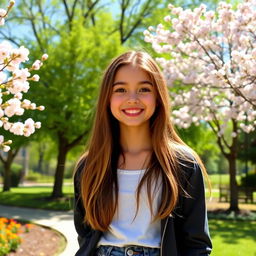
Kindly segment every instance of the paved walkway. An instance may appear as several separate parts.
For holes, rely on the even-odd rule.
[[[11,218],[28,220],[38,224],[44,225],[52,228],[57,230],[63,234],[67,240],[67,245],[64,251],[59,256],[74,256],[76,251],[78,250],[77,235],[74,227],[73,220],[73,211],[55,211],[36,209],[25,208],[0,205],[0,216]]]

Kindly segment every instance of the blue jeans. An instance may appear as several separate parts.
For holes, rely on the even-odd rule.
[[[159,256],[160,254],[160,249],[158,248],[153,248],[137,246],[131,246],[133,245],[124,247],[108,246],[100,246],[97,250],[95,256],[139,256]]]

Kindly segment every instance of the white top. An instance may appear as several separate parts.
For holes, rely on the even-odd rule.
[[[160,248],[161,234],[161,227],[160,220],[153,223],[151,223],[152,220],[149,206],[146,186],[143,186],[141,190],[138,213],[135,219],[134,219],[136,211],[136,189],[145,171],[146,170],[124,170],[118,169],[117,173],[119,189],[117,210],[110,225],[109,231],[104,232],[97,246],[104,245],[109,245],[123,247],[129,245],[135,245],[156,248]],[[153,203],[153,213],[156,214],[161,200],[161,189],[160,182],[158,182],[157,186],[152,185]]]

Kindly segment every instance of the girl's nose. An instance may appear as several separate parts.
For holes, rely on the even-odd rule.
[[[133,93],[129,95],[128,103],[131,104],[138,103],[138,95],[135,93]]]

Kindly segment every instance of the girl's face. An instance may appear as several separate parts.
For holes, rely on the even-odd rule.
[[[151,79],[147,72],[140,68],[129,65],[125,65],[120,68],[116,73],[112,90],[112,94],[110,100],[110,108],[113,116],[119,121],[121,125],[128,126],[140,126],[145,124],[149,124],[149,121],[155,110],[156,104],[156,93]]]

